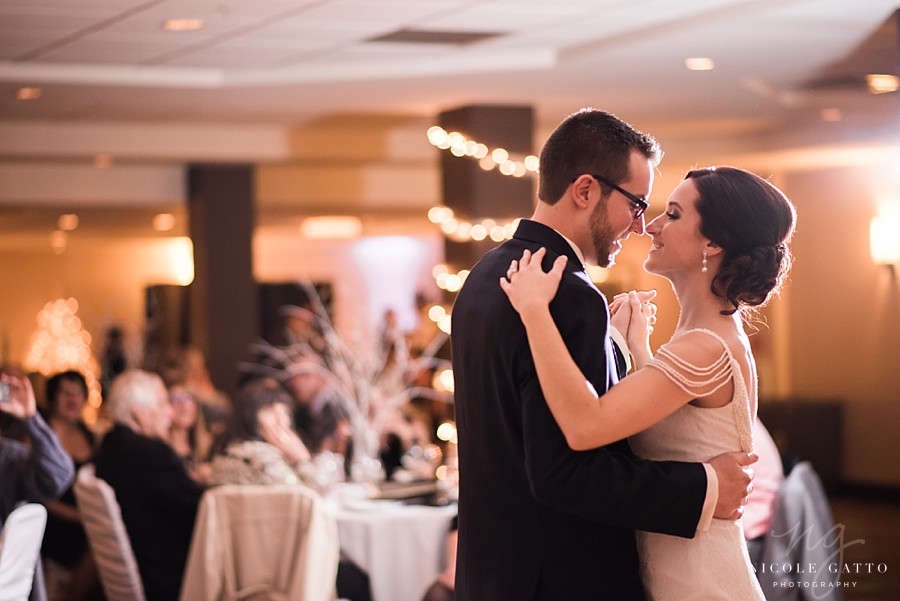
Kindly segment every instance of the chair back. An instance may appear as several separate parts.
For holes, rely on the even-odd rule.
[[[95,476],[94,464],[86,464],[79,469],[74,486],[74,491],[79,512],[82,518],[89,542],[96,561],[101,582],[107,601],[145,601],[145,595],[137,564],[125,526],[121,516],[121,510],[113,490],[108,483]]]
[[[828,498],[818,475],[810,462],[802,461],[795,465],[780,486],[775,500],[771,526],[765,538],[760,562],[777,569],[757,570],[757,577],[768,601],[794,601],[801,600],[844,601],[838,575],[824,568],[840,558],[839,538],[828,503]],[[787,568],[798,566],[817,565],[818,570],[796,570]]]
[[[0,601],[26,601],[32,589],[36,564],[39,554],[47,518],[47,511],[41,504],[29,503],[16,508],[8,517],[0,532]]]
[[[339,550],[337,524],[318,494],[304,486],[270,485],[225,485],[211,488],[204,493],[199,508],[180,597],[182,601],[224,601],[258,599],[277,600],[329,601],[334,599]]]

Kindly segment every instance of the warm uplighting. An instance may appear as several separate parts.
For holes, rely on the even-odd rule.
[[[504,223],[499,223],[495,219],[487,218],[477,223],[470,222],[456,217],[451,208],[440,206],[429,208],[428,218],[431,222],[439,225],[442,231],[447,237],[456,242],[479,241],[489,239],[497,243],[510,239],[518,226],[520,218]]]
[[[693,71],[707,71],[715,69],[715,63],[711,58],[705,57],[693,57],[685,59],[684,63],[686,68]]]
[[[36,100],[40,97],[42,92],[41,88],[37,87],[29,86],[24,87],[17,88],[15,95],[18,100],[25,101]]]
[[[194,276],[193,246],[190,238],[186,237],[178,237],[170,240],[170,263],[174,268],[174,277],[178,285],[187,286],[193,282]]]
[[[900,88],[900,77],[895,75],[883,74],[867,74],[866,80],[869,90],[872,94],[880,94],[894,92]]]
[[[303,237],[311,240],[318,239],[356,239],[362,234],[362,224],[359,218],[352,216],[319,216],[304,219],[300,227],[300,231]]]
[[[152,221],[152,226],[155,231],[162,232],[168,232],[175,228],[176,220],[175,216],[171,213],[160,213],[155,215]]]
[[[203,19],[195,18],[175,18],[165,20],[163,24],[163,30],[174,32],[185,32],[201,30],[205,27],[205,22]]]
[[[66,232],[76,230],[79,224],[79,219],[76,214],[68,213],[60,215],[57,221],[57,226],[59,230]]]
[[[881,211],[877,216],[872,219],[870,226],[870,249],[872,261],[876,264],[894,266],[900,264],[900,206],[891,206]]]

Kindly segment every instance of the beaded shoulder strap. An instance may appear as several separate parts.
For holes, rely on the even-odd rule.
[[[730,348],[722,337],[710,330],[699,328],[685,332],[703,332],[715,338],[723,347],[723,353],[707,366],[697,366],[686,361],[663,345],[647,365],[660,370],[675,384],[685,392],[697,398],[712,394],[733,379],[734,385],[732,404],[735,420],[741,440],[742,449],[748,452],[752,450],[752,423],[755,407],[751,407],[751,402],[740,366],[734,357]]]
[[[690,363],[667,348],[664,344],[647,365],[656,368],[663,372],[670,380],[685,392],[695,397],[707,396],[715,392],[731,380],[733,369],[733,364],[730,350],[724,340],[716,334],[708,330],[698,329],[689,332],[698,331],[706,333],[717,339],[723,346],[723,352],[710,364],[706,366],[701,366]]]

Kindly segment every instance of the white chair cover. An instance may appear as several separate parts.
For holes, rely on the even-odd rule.
[[[210,489],[204,493],[199,509],[180,597],[182,601],[228,601],[258,599],[275,600],[329,601],[334,598],[339,549],[337,526],[318,493],[302,486],[244,485],[225,485]]]
[[[46,524],[47,514],[46,509],[40,504],[31,503],[20,506],[9,515],[0,534],[0,601],[26,601],[31,591],[34,578],[35,567],[38,557]]]
[[[145,596],[138,568],[128,535],[121,517],[121,511],[112,488],[103,480],[95,476],[93,464],[86,464],[79,469],[74,486],[76,500],[96,562],[107,601],[145,601]]]

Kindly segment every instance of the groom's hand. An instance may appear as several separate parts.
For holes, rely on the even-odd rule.
[[[715,470],[718,481],[718,497],[714,517],[734,521],[740,519],[752,489],[753,470],[749,466],[758,460],[758,456],[754,453],[734,452],[718,456],[710,461],[711,467]]]

